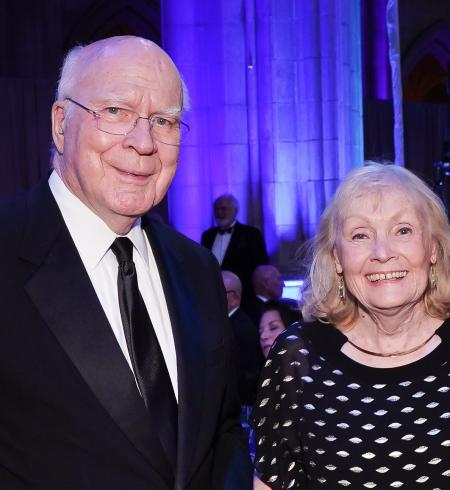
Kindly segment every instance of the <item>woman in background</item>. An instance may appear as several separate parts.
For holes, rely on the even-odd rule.
[[[259,322],[259,326],[260,344],[264,357],[267,358],[270,349],[278,335],[291,323],[289,315],[278,301],[274,300],[269,300],[261,306],[261,316]]]
[[[341,185],[323,214],[313,246],[308,280],[304,293],[303,318],[311,322],[289,328],[280,335],[271,350],[260,380],[260,388],[253,418],[256,443],[256,488],[289,489],[349,488],[362,489],[450,489],[450,324],[450,228],[444,207],[438,197],[419,179],[406,169],[392,165],[370,164],[351,173]]]

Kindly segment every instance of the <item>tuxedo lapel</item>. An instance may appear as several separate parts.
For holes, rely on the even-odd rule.
[[[96,295],[86,271],[46,182],[31,195],[28,207],[28,223],[20,255],[22,259],[34,265],[35,271],[26,285],[27,292],[44,320],[78,371],[99,401],[128,438],[160,475],[170,474],[170,468],[157,438],[151,429],[151,420],[136,387],[133,375],[124,357]]]
[[[178,413],[178,450],[176,488],[184,488],[190,477],[195,469],[197,441],[205,405],[204,395],[205,371],[205,349],[203,337],[202,320],[193,288],[193,280],[201,280],[201,272],[198,278],[190,277],[187,271],[181,254],[177,252],[177,246],[164,228],[160,226],[155,230],[156,224],[147,223],[144,228],[149,239],[158,267],[168,308],[176,348],[177,362],[179,406]]]
[[[241,231],[242,231],[238,222],[237,221],[233,227],[233,231],[226,251],[222,262],[221,269],[223,270],[227,270],[229,261],[235,262],[235,260],[232,260],[237,251],[238,245],[241,239]]]
[[[211,250],[215,240],[215,238],[218,232],[218,227],[215,227],[210,230],[206,232],[205,231],[204,240],[204,246],[205,246]]]

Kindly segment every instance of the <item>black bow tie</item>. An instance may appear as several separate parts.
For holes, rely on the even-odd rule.
[[[228,233],[232,233],[234,227],[232,225],[231,227],[223,229],[218,229],[218,233],[221,235]]]

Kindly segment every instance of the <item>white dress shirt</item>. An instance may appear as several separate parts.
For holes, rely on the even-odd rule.
[[[228,313],[228,317],[231,318],[231,316],[239,309],[239,305],[238,307],[236,307],[230,311]]]
[[[230,225],[233,229],[229,232],[221,234],[219,231],[216,234],[215,240],[214,240],[211,251],[216,257],[220,265],[222,264],[224,258],[232,236],[234,232],[234,228],[236,221],[235,221]]]
[[[101,219],[79,200],[65,185],[57,173],[53,171],[49,179],[50,188],[61,212],[66,225],[78,251],[100,302],[122,351],[131,369],[131,361],[127,346],[120,313],[117,284],[118,262],[110,247],[118,235],[111,230]],[[176,398],[178,399],[176,352],[170,319],[160,277],[154,256],[146,235],[142,230],[139,218],[126,236],[132,241],[134,246],[133,257],[137,272],[138,286],[146,306],[165,360]]]

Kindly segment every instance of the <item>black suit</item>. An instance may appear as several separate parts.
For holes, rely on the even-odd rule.
[[[179,404],[178,419],[178,455],[175,473],[175,484],[171,483],[171,464],[166,460],[155,431],[128,365],[118,344],[46,181],[28,195],[0,207],[0,226],[2,230],[1,254],[3,278],[1,285],[2,317],[0,328],[0,490],[162,490],[251,489],[251,474],[243,435],[237,421],[239,413],[234,380],[229,378],[230,340],[227,331],[226,305],[218,269],[211,255],[202,248],[163,225],[149,222],[144,227],[156,258],[170,315],[177,355]]]
[[[228,270],[234,273],[240,278],[243,288],[243,302],[245,302],[252,293],[252,284],[251,280],[253,272],[258,265],[268,264],[268,257],[264,240],[260,231],[254,227],[236,222],[234,226],[233,232],[221,266],[221,270]],[[218,227],[213,227],[203,233],[201,239],[201,244],[211,250],[219,229]]]
[[[263,362],[263,358],[259,340],[258,328],[252,322],[242,308],[238,308],[230,317],[232,327],[235,340],[236,362],[238,381],[238,388],[240,400],[242,405],[253,405],[256,397],[260,372]]]

